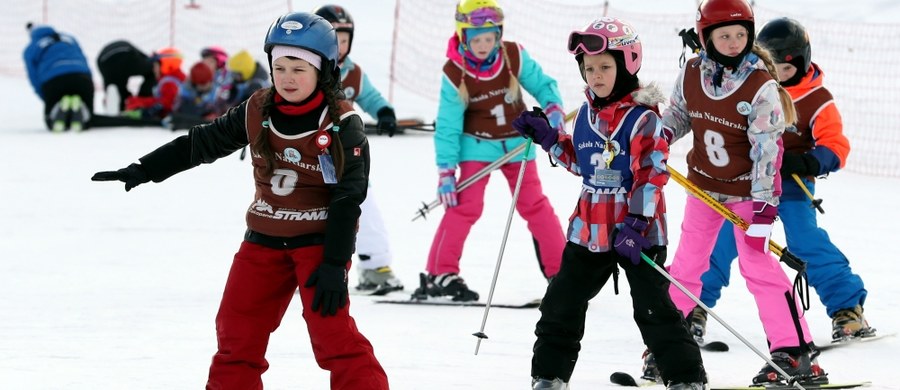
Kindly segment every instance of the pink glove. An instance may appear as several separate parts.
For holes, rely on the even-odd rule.
[[[754,215],[744,237],[745,243],[752,248],[764,254],[769,252],[769,241],[771,234],[773,224],[777,216],[777,207],[764,201],[758,200],[753,200],[753,207]]]
[[[454,207],[458,204],[457,199],[455,169],[449,167],[445,165],[441,164],[438,170],[439,176],[438,195],[441,202],[445,208]]]

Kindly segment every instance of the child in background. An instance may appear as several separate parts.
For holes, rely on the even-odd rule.
[[[228,58],[227,52],[222,48],[218,46],[210,46],[202,49],[200,54],[202,62],[208,66],[214,72],[214,80],[217,85],[222,85],[230,83],[226,66]]]
[[[235,105],[249,98],[251,94],[260,89],[271,87],[270,77],[266,69],[257,62],[250,53],[245,50],[241,50],[228,60],[226,67],[231,76],[232,90],[229,101],[230,105]]]
[[[781,138],[786,123],[795,123],[795,111],[789,95],[778,85],[775,65],[767,51],[754,44],[754,14],[746,0],[704,0],[699,4],[696,28],[703,49],[698,57],[687,61],[676,81],[669,107],[663,115],[664,129],[673,142],[693,131],[693,148],[687,155],[688,179],[726,207],[751,224],[748,230],[733,229],[739,256],[740,269],[755,300],[768,341],[772,361],[790,376],[798,376],[802,384],[827,383],[828,379],[810,352],[811,336],[801,309],[792,292],[792,284],[778,262],[768,251],[768,241],[777,212],[780,192]],[[715,237],[725,218],[695,196],[687,196],[682,233],[670,270],[670,275],[695,295],[701,295],[701,276],[709,267]],[[756,385],[782,383],[788,380],[767,363],[751,381]],[[690,314],[696,303],[672,285],[670,292],[673,301],[681,312]],[[647,362],[658,352],[651,347]]]
[[[44,102],[44,120],[48,129],[54,132],[62,132],[68,129],[75,131],[85,129],[93,111],[94,89],[91,72],[84,54],[77,41],[72,35],[56,31],[52,26],[27,24],[26,28],[29,33],[31,41],[24,51],[23,56],[29,80],[35,92]]]
[[[815,192],[815,177],[829,174],[843,168],[850,150],[849,142],[842,132],[842,119],[831,94],[823,85],[823,73],[819,66],[811,61],[811,49],[808,35],[801,23],[789,18],[780,18],[768,22],[759,32],[757,42],[773,55],[781,84],[792,97],[799,119],[796,127],[786,131],[783,137],[785,151],[781,167],[782,187],[778,212],[782,219],[788,246],[793,254],[806,261],[806,272],[809,283],[813,286],[833,323],[832,333],[833,341],[874,335],[875,330],[869,326],[863,314],[863,306],[867,293],[862,279],[851,270],[849,261],[830,239],[826,231],[817,225],[815,209],[810,207],[810,200],[791,176],[797,174],[811,194]],[[701,299],[708,307],[713,307],[720,296],[722,287],[728,285],[731,263],[737,255],[731,223],[726,221],[721,230],[710,260],[710,269],[702,276],[703,288]],[[701,336],[705,333],[706,313],[697,306],[693,317],[695,334]]]
[[[180,90],[180,86],[186,78],[181,68],[183,56],[179,50],[171,47],[167,47],[159,50],[151,56],[154,74],[157,80],[152,97],[133,96],[126,99],[126,110],[123,115],[131,118],[156,119],[163,119],[171,113]]]
[[[706,380],[699,348],[688,332],[680,312],[676,309],[668,294],[669,282],[664,276],[641,259],[641,251],[660,266],[665,264],[667,239],[666,212],[663,188],[669,179],[667,169],[668,145],[661,132],[661,122],[657,107],[665,98],[655,85],[641,87],[637,76],[642,60],[642,46],[637,33],[630,24],[616,18],[606,17],[594,21],[582,30],[571,32],[567,49],[575,56],[581,76],[587,84],[585,91],[587,100],[579,109],[572,135],[560,134],[551,127],[545,116],[526,111],[513,122],[514,128],[549,152],[552,159],[582,179],[581,195],[569,222],[568,237],[559,272],[548,287],[541,304],[541,317],[537,324],[531,372],[533,389],[567,389],[580,351],[589,299],[595,297],[612,276],[617,284],[618,266],[624,268],[633,302],[634,319],[646,344],[656,352],[663,381],[668,389],[701,390]]]
[[[138,76],[143,78],[142,82],[136,95],[144,97],[152,96],[156,81],[153,71],[153,64],[149,57],[131,43],[123,40],[118,40],[108,44],[102,48],[97,57],[97,67],[103,79],[105,95],[104,100],[107,115],[118,115],[125,107],[125,100],[134,95],[128,89],[128,82],[131,77]]]
[[[361,334],[349,312],[347,278],[360,209],[367,190],[369,151],[361,120],[349,103],[341,98],[337,60],[338,46],[333,27],[317,15],[299,12],[281,16],[269,27],[264,46],[272,71],[275,88],[257,91],[252,97],[213,122],[192,128],[188,133],[142,157],[139,162],[117,171],[99,172],[91,179],[99,181],[124,181],[126,191],[142,183],[162,181],[179,172],[222,158],[250,144],[256,197],[247,212],[248,229],[233,262],[216,319],[218,348],[209,371],[207,389],[263,389],[261,376],[269,367],[265,354],[271,333],[277,329],[298,289],[316,363],[331,374],[331,389],[388,390],[388,380],[367,339]]]
[[[191,67],[188,78],[181,86],[179,95],[174,105],[170,128],[175,129],[187,129],[196,125],[211,121],[225,112],[225,107],[221,107],[216,100],[217,95],[214,86],[213,73],[207,65],[202,62],[197,62]]]
[[[328,21],[335,27],[339,43],[339,61],[343,91],[346,98],[356,103],[367,113],[378,120],[378,135],[387,132],[388,136],[393,136],[396,129],[396,120],[394,110],[371,83],[361,67],[353,62],[348,56],[352,46],[354,31],[354,20],[345,8],[335,5],[324,5],[313,11]],[[379,294],[402,290],[404,286],[394,273],[390,266],[393,259],[386,226],[373,194],[369,193],[362,205],[362,211],[357,239],[357,253],[360,261],[357,265],[359,274],[357,290]]]
[[[556,131],[563,131],[564,113],[556,81],[545,74],[538,63],[518,43],[502,41],[503,12],[495,0],[459,0],[456,11],[456,34],[448,41],[447,60],[444,66],[434,140],[439,179],[438,194],[446,210],[433,240],[428,257],[426,283],[416,291],[416,296],[448,296],[457,301],[476,301],[480,296],[469,288],[459,274],[459,265],[465,241],[472,226],[481,216],[484,205],[484,192],[490,175],[472,183],[464,192],[456,193],[457,180],[463,181],[528,140],[519,137],[511,123],[525,108],[520,85],[536,98]],[[558,271],[565,240],[559,220],[542,189],[532,150],[527,157],[528,161],[515,208],[527,222],[535,243],[540,269],[544,277],[551,279]],[[523,155],[519,155],[500,168],[512,193],[515,187]],[[461,173],[456,179],[457,166]]]

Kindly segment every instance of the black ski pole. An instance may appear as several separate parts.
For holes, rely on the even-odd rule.
[[[497,168],[507,163],[514,158],[517,154],[526,149],[526,144],[522,144],[495,161],[480,170],[471,176],[459,182],[457,186],[457,192],[460,192],[464,190],[473,183],[479,180],[490,173]],[[417,210],[412,221],[415,221],[420,218],[425,218],[427,213],[439,206],[441,203],[439,199],[436,199],[426,205],[423,201],[423,206]]]

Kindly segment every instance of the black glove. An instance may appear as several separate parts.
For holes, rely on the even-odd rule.
[[[382,107],[377,113],[378,120],[376,133],[379,135],[386,131],[390,138],[393,136],[396,130],[397,126],[397,122],[394,110],[389,107]]]
[[[141,184],[149,182],[150,180],[144,168],[139,163],[131,163],[128,167],[114,171],[102,171],[94,174],[91,179],[93,181],[121,181],[125,183],[125,190],[127,191]]]
[[[817,159],[813,156],[807,153],[802,153],[784,152],[782,159],[782,164],[780,172],[785,177],[789,177],[792,173],[802,177],[807,176],[815,176],[819,174],[820,165]]]
[[[339,308],[345,307],[348,301],[348,280],[346,267],[334,265],[329,263],[322,263],[312,274],[305,284],[306,288],[317,286],[311,307],[313,311],[320,311],[322,316],[335,315]]]

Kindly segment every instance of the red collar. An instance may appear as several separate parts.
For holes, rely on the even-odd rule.
[[[320,106],[324,98],[324,94],[321,90],[317,90],[314,94],[303,101],[299,103],[292,103],[285,100],[280,94],[276,93],[274,98],[275,106],[281,113],[288,115],[302,115],[310,112],[314,109]]]

